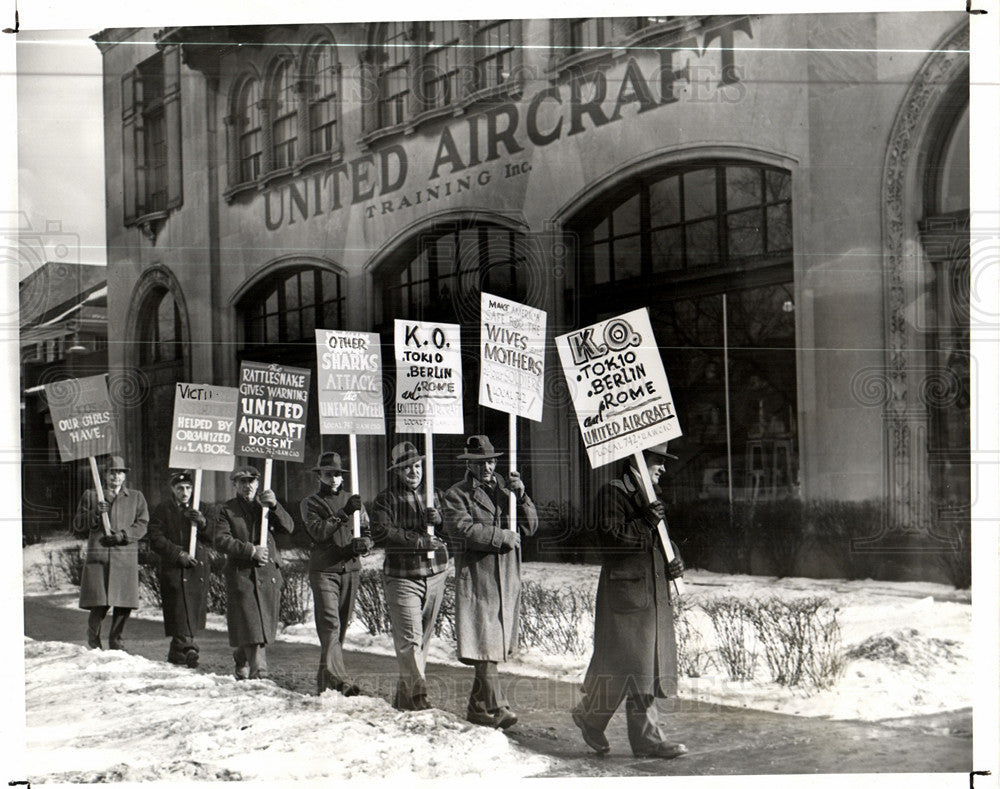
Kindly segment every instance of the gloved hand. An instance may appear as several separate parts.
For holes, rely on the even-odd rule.
[[[367,537],[358,537],[351,540],[350,547],[352,554],[356,557],[365,555],[372,549],[373,543],[371,539]]]
[[[253,551],[252,559],[256,564],[258,566],[262,566],[267,563],[268,557],[268,548],[265,546],[255,545]]]
[[[417,535],[416,548],[422,551],[435,551],[447,545],[444,542],[436,536],[425,533]]]
[[[360,495],[354,494],[349,497],[344,507],[344,513],[349,519],[353,514],[353,513],[362,509],[362,501]]]
[[[667,564],[667,571],[669,579],[672,580],[682,577],[685,567],[679,555],[675,554],[675,558]]]
[[[111,506],[107,500],[103,500],[96,502],[95,508],[98,514],[106,513],[110,512]]]
[[[99,539],[99,543],[103,546],[108,547],[112,547],[118,545],[117,536],[113,533],[111,534],[102,534]]]
[[[502,541],[500,549],[500,553],[506,553],[520,546],[520,534],[516,531],[509,529],[502,529]]]
[[[664,505],[661,501],[655,500],[647,505],[642,511],[643,516],[647,521],[650,526],[655,528],[658,522],[666,520],[666,514]]]
[[[511,491],[514,492],[517,498],[521,498],[525,493],[525,487],[520,475],[518,472],[511,470],[508,475],[508,485]]]
[[[425,512],[425,525],[433,526],[435,527],[440,526],[442,522],[442,518],[438,510],[433,507],[428,507]]]
[[[128,534],[125,530],[120,530],[113,533],[118,545],[124,545],[128,543]]]
[[[185,516],[188,520],[199,528],[203,528],[206,524],[206,518],[201,512],[194,508],[190,508],[185,512]]]
[[[185,551],[181,551],[178,560],[181,567],[186,568],[196,567],[199,563],[195,558]]]
[[[277,499],[272,489],[268,489],[261,492],[259,499],[261,505],[273,508],[277,505]]]

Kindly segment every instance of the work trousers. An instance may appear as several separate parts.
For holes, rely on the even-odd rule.
[[[425,672],[430,643],[443,598],[447,572],[441,572],[431,576],[419,578],[405,578],[383,575],[385,595],[392,628],[394,645],[399,669],[395,706],[401,709],[413,709],[414,699],[427,694]]]
[[[474,661],[475,674],[473,684],[468,704],[468,712],[495,714],[502,708],[508,708],[509,704],[501,688],[496,661]]]
[[[267,665],[265,643],[256,643],[238,646],[233,652],[236,669],[236,679],[251,679],[266,678],[268,669]]]
[[[314,599],[314,618],[321,646],[320,663],[317,678],[318,690],[321,694],[326,687],[340,690],[349,683],[342,648],[346,635],[346,631],[352,616],[358,587],[359,573],[355,571],[346,573],[326,572],[311,572],[309,576]]]
[[[630,677],[611,675],[595,678],[588,677],[583,686],[584,694],[578,708],[587,725],[603,732],[624,698],[626,702],[626,718],[629,741],[633,752],[646,752],[669,739],[659,725],[659,716],[653,695],[637,691]]]
[[[88,621],[88,645],[93,648],[100,648],[101,644],[100,637],[102,623],[109,610],[109,606],[91,606]],[[109,647],[113,649],[120,648],[122,643],[123,629],[132,611],[131,608],[114,607],[112,613],[112,619],[109,637]]]

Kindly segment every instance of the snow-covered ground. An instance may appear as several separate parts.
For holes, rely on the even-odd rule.
[[[727,595],[748,598],[823,596],[838,610],[843,646],[848,650],[873,637],[885,638],[886,655],[878,659],[849,659],[844,675],[832,688],[821,691],[782,688],[771,681],[763,665],[753,681],[735,682],[728,679],[720,667],[707,670],[699,678],[681,677],[680,697],[796,715],[870,721],[914,716],[971,707],[974,687],[970,657],[972,608],[969,594],[940,584],[731,576],[691,570],[685,575],[688,599],[695,603]],[[550,655],[528,650],[501,667],[505,673],[550,677],[575,682],[582,679],[590,655]],[[522,577],[551,588],[596,589],[599,567],[543,563],[525,563]],[[74,590],[67,583],[52,587],[50,552],[73,541],[30,546],[24,550],[25,595]],[[356,618],[347,632],[347,649],[394,655],[390,635],[371,636]],[[318,644],[314,627],[311,622],[286,628],[278,639]],[[696,609],[689,616],[703,644],[712,645],[716,639],[707,615]],[[437,638],[432,643],[431,661],[457,665],[453,644]],[[209,628],[225,629],[224,616],[209,615]],[[158,609],[141,609],[135,615],[159,619]],[[365,566],[379,566],[380,558],[376,555],[366,557]],[[592,619],[580,624],[590,633]]]
[[[271,783],[307,779],[390,778],[395,780],[501,775],[517,778],[544,772],[552,761],[519,747],[497,730],[475,726],[439,709],[401,714],[380,698],[365,696],[346,698],[334,691],[315,697],[285,690],[268,681],[236,682],[235,678],[201,673],[117,651],[93,651],[74,644],[25,640],[25,669],[27,720],[27,772],[32,782],[99,783],[115,781],[251,780]]]

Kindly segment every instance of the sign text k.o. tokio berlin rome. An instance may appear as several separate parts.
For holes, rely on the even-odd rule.
[[[695,87],[689,55],[702,56],[717,42],[721,53],[721,68],[709,70],[713,86],[733,93],[727,100],[738,101],[745,92],[735,60],[734,38],[738,32],[752,38],[751,19],[741,16],[703,30],[700,42],[695,36],[656,49],[656,65],[645,73],[634,56],[628,59],[616,93],[603,70],[595,69],[574,75],[566,85],[552,85],[536,92],[527,103],[503,102],[442,127],[425,184],[407,189],[411,161],[405,146],[394,143],[311,175],[296,178],[263,193],[265,228],[272,231],[340,210],[344,205],[364,204],[364,216],[369,219],[489,186],[494,180],[515,177],[531,171],[530,160],[508,163],[498,171],[480,167],[506,156],[528,155],[528,145],[537,148],[623,120],[623,108],[634,104],[636,115],[679,102],[674,90],[681,81]],[[678,59],[687,52],[688,58],[683,66]],[[694,94],[690,100],[704,100]]]

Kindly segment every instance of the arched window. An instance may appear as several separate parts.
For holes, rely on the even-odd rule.
[[[168,289],[157,289],[147,299],[142,314],[139,330],[139,362],[142,367],[181,360],[183,352],[180,311],[173,295]]]
[[[340,68],[336,58],[336,53],[332,43],[324,41],[317,44],[307,61],[307,77],[309,81],[308,106],[310,138],[309,155],[315,155],[332,152],[339,146],[341,135],[339,123],[339,94]]]
[[[670,444],[680,460],[667,467],[669,494],[679,499],[761,500],[795,496],[798,490],[798,453],[795,312],[792,255],[791,176],[786,170],[740,162],[708,162],[649,171],[594,199],[568,224],[580,240],[580,282],[584,324],[631,309],[647,307],[685,435]],[[613,311],[604,295],[609,285],[616,289]]]
[[[512,20],[487,20],[475,23],[473,38],[473,47],[476,84],[475,90],[495,88],[505,84],[512,77],[519,39],[519,29]]]
[[[283,169],[292,165],[296,157],[298,98],[295,91],[295,74],[294,63],[289,57],[279,64],[272,78],[272,99],[270,104],[272,120],[272,150],[273,156],[272,165],[273,169]]]
[[[407,23],[391,22],[386,25],[382,45],[382,63],[379,72],[378,83],[377,114],[379,127],[386,127],[402,123],[406,118],[406,104],[409,93],[409,48],[406,31]]]
[[[238,137],[239,182],[244,183],[256,180],[261,175],[262,161],[262,128],[260,102],[260,82],[252,77],[246,81],[241,90],[236,110],[236,118],[240,126]]]
[[[343,324],[344,296],[341,276],[326,269],[313,266],[283,269],[262,281],[239,301],[238,310],[241,320],[243,349],[266,349],[280,344],[297,343],[315,344],[315,328],[338,328]]]
[[[427,110],[447,106],[458,100],[461,94],[459,82],[459,64],[460,42],[459,23],[455,21],[434,21],[428,23],[427,42],[422,59],[422,109]]]

